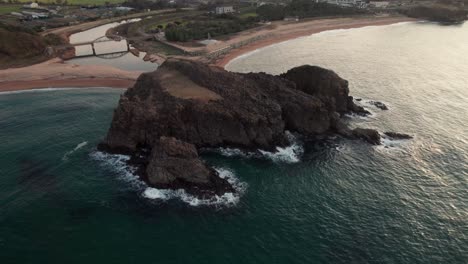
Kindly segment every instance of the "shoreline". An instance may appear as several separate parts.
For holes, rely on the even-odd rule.
[[[6,92],[46,88],[65,88],[69,87],[80,88],[98,87],[119,88],[128,88],[133,86],[139,76],[143,72],[122,70],[111,66],[66,64],[62,59],[56,58],[44,62],[21,68],[11,68],[0,71],[0,92]],[[401,16],[387,16],[385,17],[359,17],[316,19],[293,23],[276,22],[274,29],[264,30],[255,32],[241,32],[237,35],[231,38],[227,43],[234,43],[243,39],[268,33],[268,37],[231,50],[225,54],[207,63],[224,68],[230,62],[240,56],[261,48],[298,38],[330,30],[358,28],[369,26],[382,26],[405,22],[419,21],[418,20]],[[194,58],[184,57],[187,59],[194,59],[204,62],[208,62],[202,57]]]
[[[303,22],[304,27],[294,32],[278,32],[272,36],[232,50],[226,54],[214,60],[211,64],[223,68],[235,59],[250,52],[269,46],[295,39],[327,31],[343,29],[351,29],[372,26],[382,26],[395,24],[405,22],[414,22],[420,20],[402,16],[387,16],[389,17],[344,18],[320,19]],[[329,24],[319,25],[325,21],[329,21]],[[301,22],[297,24],[300,26]],[[313,25],[315,23],[318,25]]]
[[[68,64],[59,58],[55,58],[45,62],[21,68],[12,68],[0,71],[0,92],[14,91],[35,89],[48,88],[65,88],[70,87],[79,88],[98,87],[121,88],[128,88],[133,86],[139,76],[143,72],[137,71],[127,71],[108,66],[96,65],[86,65]]]
[[[132,87],[136,81],[134,80],[125,80],[114,78],[103,78],[99,79],[91,78],[78,78],[76,79],[50,80],[22,81],[8,82],[4,84],[0,84],[0,93],[8,92],[21,91],[35,90],[55,88],[62,88],[66,89],[71,88],[103,88],[122,89],[126,89]]]

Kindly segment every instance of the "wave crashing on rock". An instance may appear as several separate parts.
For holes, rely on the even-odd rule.
[[[106,138],[99,144],[98,149],[110,153],[131,155],[126,162],[136,168],[134,173],[149,186],[158,190],[148,189],[145,193],[145,197],[170,197],[181,191],[200,200],[210,200],[239,192],[234,183],[200,158],[199,149],[215,149],[234,150],[239,153],[258,153],[273,160],[288,162],[298,162],[303,151],[302,146],[295,143],[291,144],[290,132],[308,137],[331,133],[337,133],[349,138],[365,140],[373,144],[380,144],[380,134],[374,129],[349,129],[341,118],[344,114],[355,113],[362,115],[370,114],[364,108],[355,104],[353,98],[349,94],[348,82],[332,71],[318,67],[306,65],[294,68],[279,76],[275,76],[264,73],[233,73],[217,67],[182,59],[168,59],[157,71],[141,74],[133,88],[128,89],[121,97]]]

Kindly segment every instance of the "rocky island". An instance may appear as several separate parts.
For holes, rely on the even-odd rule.
[[[463,4],[460,6],[445,4],[439,4],[441,3],[427,6],[423,5],[410,8],[401,12],[409,17],[427,20],[437,22],[444,24],[460,24],[464,22],[468,17],[468,10],[466,10]]]
[[[245,74],[228,72],[221,68],[187,60],[169,59],[157,71],[143,74],[139,77],[134,87],[127,90],[121,97],[106,138],[98,147],[102,151],[132,155],[130,163],[138,167],[138,174],[148,185],[159,188],[183,189],[192,194],[203,197],[222,194],[235,191],[226,179],[221,178],[216,171],[200,159],[198,152],[200,148],[232,147],[250,151],[259,149],[273,151],[275,147],[288,145],[287,131],[309,136],[331,133],[336,133],[349,138],[361,138],[373,144],[380,144],[380,135],[376,130],[359,128],[351,130],[341,121],[341,116],[347,113],[368,114],[365,109],[355,104],[349,93],[348,82],[330,70],[307,65],[294,68],[279,76],[275,76],[264,73],[251,73]]]

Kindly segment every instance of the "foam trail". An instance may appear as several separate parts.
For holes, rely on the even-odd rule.
[[[247,188],[247,184],[239,181],[235,176],[233,172],[229,170],[221,168],[215,168],[221,178],[225,178],[235,189],[237,193],[226,193],[220,196],[215,196],[208,199],[201,199],[188,193],[182,189],[175,190],[167,189],[159,189],[150,187],[135,174],[136,168],[129,166],[127,163],[131,156],[124,155],[112,154],[96,151],[90,156],[99,161],[103,162],[103,165],[112,169],[118,173],[121,179],[131,184],[133,188],[141,193],[142,197],[153,200],[168,201],[174,199],[178,199],[191,206],[200,206],[204,205],[215,206],[226,206],[228,207],[236,205]]]
[[[234,156],[240,156],[246,158],[256,157],[261,158],[261,157],[270,159],[271,160],[277,162],[296,163],[300,161],[300,157],[301,157],[304,151],[303,147],[292,133],[286,131],[286,136],[290,144],[289,146],[285,147],[276,147],[276,152],[271,152],[262,150],[258,150],[258,153],[252,152],[246,152],[239,149],[227,148],[218,148],[218,152],[222,155],[229,157]]]
[[[117,172],[120,179],[130,184],[134,188],[141,190],[147,187],[146,183],[140,180],[138,176],[135,174],[136,168],[128,165],[127,163],[130,159],[130,156],[126,155],[116,154],[111,154],[99,151],[94,151],[96,152],[91,153],[91,157],[96,160],[102,162],[102,165],[113,170],[113,171]]]
[[[74,149],[66,153],[65,154],[62,158],[63,161],[64,159],[64,161],[68,159],[68,155],[69,156],[74,153],[74,152],[87,145],[89,143],[86,141],[79,143]]]
[[[408,139],[395,139],[388,136],[384,134],[381,134],[381,145],[377,145],[376,148],[381,151],[404,151],[405,149],[408,145],[407,144],[412,141]]]
[[[235,177],[234,173],[229,170],[221,168],[215,168],[221,178],[224,178],[233,186],[237,193],[226,193],[220,196],[216,195],[208,199],[201,199],[197,197],[187,193],[182,189],[175,190],[165,189],[159,189],[150,187],[146,188],[142,195],[146,198],[151,199],[168,201],[166,200],[179,199],[184,202],[192,206],[210,205],[221,206],[228,206],[228,207],[236,205],[240,200],[240,198],[246,189],[246,184],[240,181]]]
[[[0,95],[17,94],[23,93],[38,92],[44,92],[57,91],[70,90],[83,89],[87,89],[85,88],[33,88],[35,89],[30,89],[14,91],[10,91],[0,92]]]

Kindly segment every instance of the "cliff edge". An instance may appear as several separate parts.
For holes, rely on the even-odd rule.
[[[355,104],[349,94],[348,82],[332,71],[315,66],[303,66],[295,68],[280,76],[275,76],[263,73],[252,73],[244,74],[228,72],[220,68],[186,60],[169,59],[155,72],[142,74],[133,88],[128,89],[121,97],[106,137],[98,149],[113,153],[123,153],[132,155],[132,162],[139,167],[138,174],[150,185],[158,188],[183,189],[193,194],[201,196],[219,195],[234,190],[225,179],[220,178],[217,172],[201,160],[198,155],[198,148],[234,147],[249,150],[273,150],[278,146],[288,145],[286,130],[308,136],[329,133],[338,133],[351,138],[361,138],[373,144],[379,144],[380,138],[378,131],[367,129],[350,130],[340,121],[340,116],[353,111],[363,115],[369,113]]]

